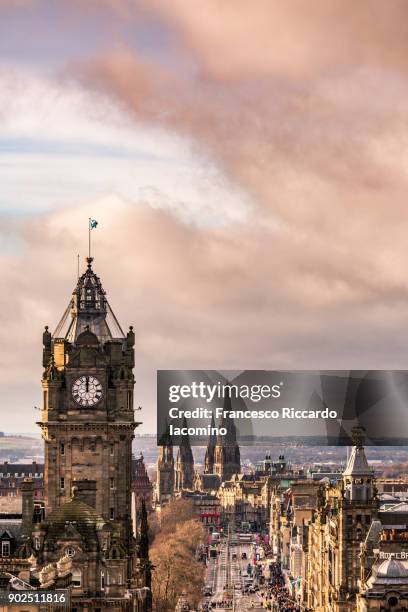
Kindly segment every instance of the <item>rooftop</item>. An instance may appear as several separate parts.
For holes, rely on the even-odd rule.
[[[87,269],[79,278],[71,299],[58,325],[53,334],[53,338],[63,338],[70,342],[75,343],[79,335],[86,330],[91,331],[102,342],[117,339],[124,339],[125,335],[107,300],[105,291],[102,286],[100,279],[92,269],[93,258],[87,257]]]

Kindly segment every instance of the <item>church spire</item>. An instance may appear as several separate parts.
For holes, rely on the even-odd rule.
[[[223,407],[223,413],[220,421],[219,428],[220,431],[223,427],[228,432],[224,435],[218,433],[217,440],[217,445],[235,445],[237,442],[236,428],[235,423],[233,418],[223,416],[225,413],[229,414],[232,410],[232,406],[230,394],[228,388],[225,393]]]
[[[224,412],[228,412],[232,410],[231,400],[228,388],[224,397],[223,414],[222,418],[220,422],[219,428],[225,428],[227,432],[225,435],[218,435],[214,453],[214,473],[218,475],[222,482],[230,480],[233,475],[241,472],[240,457],[240,450],[237,443],[236,428],[233,418],[224,418]]]
[[[189,438],[188,432],[182,435],[176,461],[176,472],[175,476],[176,482],[176,490],[188,490],[193,488],[194,472],[194,460]],[[183,429],[187,431],[188,427],[187,420],[184,416],[182,425]]]
[[[142,499],[140,508],[138,512],[138,522],[137,547],[137,567],[138,585],[145,598],[143,610],[152,610],[152,605],[151,580],[152,565],[149,558],[149,542],[148,533],[149,529],[148,522],[146,505],[144,499]]]
[[[212,412],[211,421],[211,431],[206,451],[205,455],[204,468],[204,473],[209,474],[213,474],[214,464],[214,454],[216,443],[216,437],[214,433],[215,427],[214,415]]]
[[[143,497],[141,500],[140,508],[138,512],[138,535],[137,539],[138,549],[138,555],[139,559],[149,560],[149,544],[148,533],[149,529],[148,524],[146,504]]]
[[[165,430],[159,440],[159,450],[157,462],[157,474],[156,493],[155,497],[158,508],[164,505],[172,498],[174,491],[174,467],[173,446],[168,423],[166,419],[165,426]]]

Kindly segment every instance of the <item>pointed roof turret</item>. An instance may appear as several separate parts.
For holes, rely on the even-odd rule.
[[[235,423],[233,418],[224,416],[226,412],[229,413],[232,411],[232,405],[230,395],[228,388],[227,388],[225,393],[223,407],[223,412],[218,429],[225,428],[228,432],[224,435],[219,433],[217,437],[217,445],[232,445],[236,444],[237,440]]]
[[[161,446],[165,446],[172,447],[172,439],[170,433],[170,427],[168,422],[166,418],[165,423],[165,429],[163,433],[159,439],[158,445]]]
[[[183,464],[194,464],[194,460],[190,442],[188,432],[186,434],[182,434],[179,449],[177,455],[177,464],[179,461]],[[182,428],[188,430],[188,425],[186,417],[184,416],[182,424]]]
[[[214,415],[212,412],[211,419],[211,423],[210,425],[211,431],[210,435],[205,454],[204,464],[205,468],[204,472],[207,474],[212,474],[214,465],[214,455],[216,443],[216,435],[213,433],[215,429],[215,424]]]
[[[140,508],[138,512],[138,535],[137,539],[138,549],[138,558],[148,560],[149,558],[149,542],[148,533],[149,529],[148,522],[146,504],[144,498],[142,498]]]
[[[214,414],[212,411],[211,418],[211,422],[210,426],[211,430],[207,447],[207,449],[215,448],[216,442],[216,435],[213,433],[215,429],[215,425]]]
[[[69,304],[54,333],[52,338],[63,338],[70,342],[75,343],[79,335],[87,329],[91,331],[101,342],[117,339],[124,339],[125,335],[109,304],[100,279],[92,269],[93,257],[86,257],[87,269],[78,279]]]
[[[370,476],[373,474],[373,470],[368,464],[363,446],[364,436],[364,430],[359,427],[355,427],[352,431],[353,448],[346,468],[342,476]]]

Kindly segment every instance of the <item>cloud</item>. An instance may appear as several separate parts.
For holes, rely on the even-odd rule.
[[[408,46],[405,25],[408,15],[408,8],[404,0],[398,0],[390,5],[378,0],[364,0],[357,3],[340,0],[316,0],[312,6],[305,0],[294,0],[284,3],[274,0],[260,0],[254,4],[245,0],[228,0],[221,4],[214,1],[196,1],[193,12],[189,0],[176,0],[170,4],[159,0],[153,0],[149,5],[154,6],[159,16],[169,22],[195,53],[202,68],[220,79],[252,80],[267,75],[297,78],[309,78],[353,65],[381,65],[389,68],[406,66]]]
[[[23,175],[32,186],[36,174],[45,197],[49,197],[57,167],[55,141],[64,149],[62,177],[74,179],[61,200],[36,216],[6,217],[2,227],[7,246],[0,252],[0,270],[3,286],[0,302],[5,323],[0,338],[5,348],[1,363],[2,383],[18,388],[20,375],[27,381],[40,376],[40,336],[43,323],[57,324],[75,280],[76,253],[84,250],[83,222],[91,212],[100,222],[95,240],[96,267],[122,325],[134,324],[137,338],[137,387],[147,429],[154,429],[154,369],[159,368],[349,368],[404,367],[406,362],[406,261],[408,120],[406,70],[406,3],[361,2],[346,11],[344,2],[304,2],[198,3],[192,12],[190,3],[179,1],[149,3],[155,30],[168,33],[152,51],[140,55],[123,37],[122,44],[97,50],[92,57],[78,58],[75,53],[54,82],[25,101],[13,84],[0,107],[10,139],[33,139],[38,171],[29,154],[30,173],[24,176],[17,159],[7,150],[8,167],[15,173],[9,196]],[[17,398],[26,416],[37,385]],[[52,155],[38,155],[53,133]],[[85,155],[67,155],[69,146],[86,147]],[[44,111],[44,136],[37,118]],[[26,196],[32,207],[36,200],[27,190]],[[55,111],[50,114],[49,101],[56,100]]]
[[[187,222],[216,224],[243,219],[251,205],[249,198],[226,179],[211,159],[194,151],[189,139],[170,131],[159,125],[148,125],[135,121],[126,110],[115,105],[109,97],[79,87],[75,82],[36,76],[25,70],[0,65],[0,120],[2,135],[0,142],[0,180],[2,184],[0,210],[21,214],[54,209],[59,206],[74,205],[112,194],[132,200],[142,200],[148,205],[160,208],[170,208]],[[221,212],[218,205],[221,200],[223,204]]]
[[[143,407],[144,430],[153,431],[155,424],[155,369],[160,368],[235,369],[252,368],[322,368],[401,367],[405,360],[406,333],[402,331],[405,312],[406,291],[402,284],[403,270],[392,278],[366,255],[363,268],[357,266],[353,252],[326,251],[325,240],[310,244],[307,236],[299,237],[296,250],[285,233],[251,225],[241,227],[239,232],[228,229],[188,226],[167,210],[160,210],[117,199],[107,198],[94,204],[93,211],[100,224],[93,235],[94,268],[101,277],[111,305],[123,328],[134,324],[136,336],[136,399]],[[19,429],[14,415],[34,423],[33,405],[40,401],[41,352],[41,332],[45,324],[55,327],[64,310],[76,281],[76,252],[86,250],[86,233],[78,230],[88,212],[88,206],[61,210],[26,220],[24,226],[10,221],[4,230],[18,235],[24,246],[23,254],[3,254],[0,258],[2,327],[0,333],[2,352],[0,367],[2,386],[20,389],[13,399],[14,412],[8,419],[4,396],[1,407],[5,429]]]

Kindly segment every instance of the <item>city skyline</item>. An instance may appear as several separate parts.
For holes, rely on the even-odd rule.
[[[87,246],[87,225],[90,215],[100,222],[94,236],[94,266],[123,329],[133,324],[136,337],[136,404],[143,406],[141,433],[155,431],[155,370],[161,368],[267,369],[406,368],[408,334],[405,330],[407,295],[405,246],[408,118],[405,106],[407,42],[404,30],[408,9],[405,3],[362,2],[345,11],[343,1],[315,2],[313,13],[302,0],[284,6],[279,2],[199,4],[193,14],[187,1],[163,2],[52,2],[45,0],[0,1],[0,202],[1,340],[2,348],[0,373],[2,430],[35,432],[41,395],[41,334],[45,324],[55,329],[76,283],[78,252],[83,272]]]

